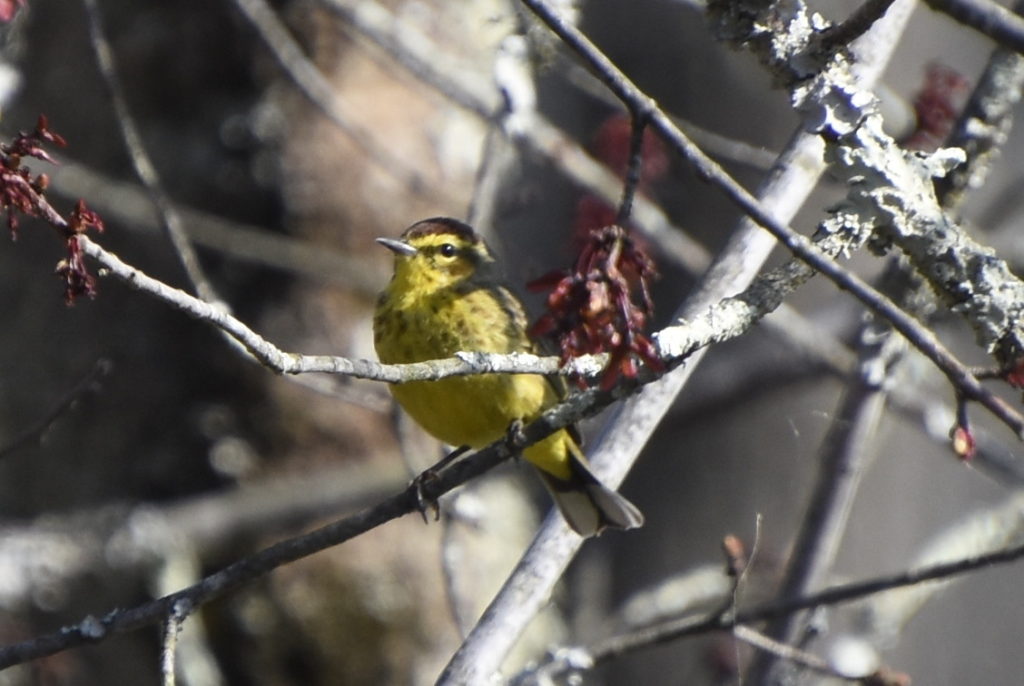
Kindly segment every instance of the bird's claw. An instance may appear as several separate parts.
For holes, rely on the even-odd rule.
[[[433,520],[438,521],[440,517],[440,508],[437,498],[427,495],[424,491],[424,487],[428,484],[437,480],[438,476],[436,469],[432,467],[424,471],[414,478],[412,485],[415,490],[417,508],[421,515],[425,524],[429,522],[428,511],[433,514]]]
[[[438,521],[440,517],[440,509],[437,499],[424,494],[424,487],[431,482],[436,482],[439,477],[439,473],[457,458],[469,450],[469,446],[461,446],[446,455],[438,462],[415,477],[412,484],[416,492],[417,506],[425,523],[429,522],[428,511],[433,514],[434,521]]]
[[[520,456],[522,451],[520,447],[525,440],[523,429],[525,425],[522,419],[517,418],[510,423],[508,427],[504,438],[506,445],[517,461]]]

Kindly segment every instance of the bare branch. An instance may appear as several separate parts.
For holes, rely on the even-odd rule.
[[[875,445],[871,438],[877,434],[886,402],[885,384],[891,366],[898,361],[904,342],[886,329],[880,330],[870,325],[861,331],[861,355],[857,374],[848,387],[841,405],[822,444],[819,475],[789,559],[779,594],[783,598],[804,596],[820,586],[832,569],[861,480],[872,458]],[[766,627],[764,634],[785,644],[803,645],[798,615],[792,614],[780,618]],[[755,657],[747,674],[751,683],[760,683],[771,670],[779,653],[765,649]]]
[[[96,390],[100,379],[108,375],[112,365],[108,359],[98,359],[88,373],[66,393],[46,415],[33,425],[24,430],[6,445],[0,448],[0,460],[6,457],[34,441],[39,441],[45,433],[60,417],[73,408],[76,403],[86,395]]]
[[[936,194],[945,207],[956,209],[963,201],[968,190],[979,187],[983,184],[994,158],[1008,138],[1013,119],[1013,112],[1021,97],[1021,89],[1024,84],[1024,56],[1004,48],[997,48],[991,55],[985,70],[961,115],[946,146],[963,148],[967,155],[967,162],[936,181]],[[1024,6],[1018,2],[1017,8]]]
[[[145,149],[141,135],[129,108],[115,63],[112,47],[106,37],[102,17],[97,0],[83,0],[89,19],[89,33],[96,59],[107,87],[127,150],[137,175],[145,187],[162,223],[165,232],[179,258],[189,280],[198,295],[207,302],[221,302],[202,269],[198,257],[184,229],[181,218],[164,189],[158,173]]]
[[[925,0],[926,4],[934,10],[945,13],[960,23],[971,27],[993,39],[1005,47],[1019,53],[1024,52],[1024,19],[991,0]]]
[[[1024,544],[1012,547],[894,574],[830,587],[820,592],[794,599],[773,600],[742,611],[733,616],[687,617],[666,622],[629,634],[609,639],[598,644],[592,651],[595,663],[600,663],[632,651],[712,631],[729,630],[738,625],[756,623],[803,610],[845,603],[888,590],[916,586],[930,581],[954,577],[994,565],[1012,563],[1024,558]]]
[[[662,621],[646,627],[613,636],[586,647],[581,646],[570,650],[575,659],[545,673],[550,676],[580,669],[589,669],[631,653],[694,636],[723,631],[732,632],[736,627],[755,624],[813,608],[840,605],[895,589],[910,589],[939,580],[951,580],[958,576],[997,565],[1014,563],[1024,558],[1024,543],[1015,546],[960,558],[956,560],[924,566],[899,573],[829,587],[819,592],[796,598],[773,600],[733,613],[714,612]],[[564,651],[555,651],[556,656]]]
[[[857,8],[847,19],[825,31],[821,36],[822,47],[827,51],[848,45],[869,30],[875,22],[879,20],[893,4],[895,0],[866,0],[863,5]]]
[[[53,633],[0,648],[0,669],[65,650],[74,646],[102,641],[111,636],[163,621],[178,606],[196,608],[276,568],[351,539],[396,518],[417,511],[423,501],[435,501],[450,490],[483,473],[561,428],[577,422],[637,390],[637,385],[630,389],[619,387],[608,392],[588,391],[572,396],[568,401],[549,410],[516,435],[499,441],[450,466],[434,478],[414,483],[400,493],[358,513],[334,522],[304,535],[284,540],[261,551],[241,559],[187,588],[126,610],[113,610],[100,617],[90,615],[77,624]]]

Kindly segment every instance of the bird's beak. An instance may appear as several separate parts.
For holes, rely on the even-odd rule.
[[[376,241],[396,254],[400,256],[411,257],[417,253],[417,249],[405,242],[387,238],[377,238]]]

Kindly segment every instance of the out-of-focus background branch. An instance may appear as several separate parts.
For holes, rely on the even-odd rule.
[[[514,286],[570,263],[580,231],[615,214],[630,124],[608,92],[520,5],[499,0],[472,3],[317,0],[151,3],[97,0],[128,110],[211,285],[240,319],[285,350],[372,359],[368,314],[391,265],[374,241],[431,214],[466,217],[473,205]],[[209,328],[105,278],[97,298],[66,307],[50,270],[59,257],[49,231],[24,220],[16,243],[0,249],[0,504],[0,641],[10,643],[178,589],[264,545],[380,499],[439,456],[439,449],[396,414],[378,384],[311,378],[301,385],[246,362]],[[870,352],[887,344],[850,296],[816,278],[788,299],[774,322],[709,350],[622,488],[648,515],[645,529],[588,543],[504,667],[510,675],[554,646],[597,643],[638,624],[776,598],[781,579],[793,593],[975,555],[1019,541],[1020,447],[1005,428],[968,405],[976,462],[956,458],[946,433],[963,418],[947,380],[913,350],[894,364]],[[441,503],[443,526],[407,517],[344,545],[286,567],[187,618],[175,647],[181,684],[432,683],[529,541],[545,503],[528,471],[509,464]],[[3,105],[4,140],[43,114],[70,143],[58,168],[25,162],[52,177],[48,198],[65,211],[81,196],[107,220],[102,245],[159,280],[184,288],[186,277],[133,171],[89,38],[88,4],[30,2],[2,30],[3,73],[17,75]],[[755,59],[716,42],[699,7],[688,2],[591,0],[557,7],[744,187],[756,189],[799,123],[788,98]],[[1020,87],[1012,53],[942,14],[917,8],[878,86],[887,136],[939,146],[950,131],[985,133],[965,142],[973,157],[997,153],[954,188],[959,225],[1019,271],[1017,171],[1020,137],[1010,126],[1017,99],[994,97]],[[1009,683],[1024,670],[1012,602],[1020,570],[1013,564],[938,585],[879,595],[852,609],[817,610],[790,631],[772,634],[832,668],[888,665],[922,683]],[[647,149],[633,219],[663,273],[654,293],[661,329],[713,256],[732,241],[740,212],[662,144]],[[722,632],[604,660],[587,681],[731,684],[748,664],[751,648]],[[5,671],[0,684],[161,683],[161,639],[155,631],[130,634]],[[900,301],[968,365],[993,365],[964,322],[922,291],[908,291]],[[848,189],[827,179],[817,183],[790,226],[810,235]],[[738,587],[725,576],[718,542],[734,533],[751,546],[759,517],[757,552]],[[506,71],[512,37],[528,48],[522,67],[537,96],[531,107]],[[835,508],[818,535],[806,518],[813,491]],[[860,253],[843,263],[868,280],[886,269],[884,260]],[[851,12],[843,2],[812,6],[837,23]],[[857,470],[857,483],[832,481],[842,499],[813,484]],[[954,124],[975,83],[983,84],[965,125]],[[992,380],[988,386],[1019,407],[1019,394]],[[798,584],[791,560],[810,565]]]

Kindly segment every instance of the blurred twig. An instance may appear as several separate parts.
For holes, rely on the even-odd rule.
[[[60,417],[73,408],[78,401],[86,395],[97,390],[101,379],[109,374],[112,367],[111,361],[102,357],[95,362],[89,372],[64,395],[47,414],[31,426],[24,430],[16,437],[0,448],[0,460],[8,456],[29,444],[41,440],[47,431]]]
[[[291,531],[321,519],[374,504],[404,486],[409,478],[389,460],[374,462],[389,468],[353,466],[323,468],[305,476],[279,475],[235,488],[160,505],[145,504],[132,508],[110,505],[63,515],[47,514],[28,524],[4,524],[0,538],[0,560],[8,581],[0,590],[0,605],[8,610],[26,608],[43,590],[71,588],[84,577],[101,575],[112,570],[136,574],[172,557],[184,557],[183,546],[198,566],[220,559],[233,545],[278,531]],[[179,575],[156,584],[165,595],[186,585]]]
[[[843,22],[835,24],[821,35],[821,43],[825,51],[848,45],[868,31],[889,9],[896,0],[867,0],[850,14]]]
[[[576,660],[561,665],[561,669],[547,670],[547,676],[554,676],[577,669],[581,663],[590,668],[626,655],[689,637],[720,631],[733,631],[738,626],[755,624],[813,608],[838,605],[896,589],[917,589],[939,580],[947,581],[961,575],[998,565],[1014,563],[1024,558],[1024,544],[999,550],[969,555],[951,561],[927,565],[903,572],[829,587],[819,592],[796,598],[771,600],[733,613],[718,612],[682,617],[660,622],[598,641],[591,645],[577,647],[572,652]]]
[[[163,228],[181,263],[192,286],[202,300],[223,305],[203,271],[196,253],[185,231],[181,218],[164,189],[155,167],[145,149],[141,135],[128,106],[123,87],[115,63],[112,48],[106,37],[102,17],[97,0],[83,0],[89,19],[89,34],[98,65],[107,87],[124,141],[135,171],[147,191],[161,221]]]
[[[307,58],[302,49],[270,5],[264,0],[234,0],[236,6],[257,31],[278,62],[302,93],[359,147],[365,151],[369,159],[399,182],[412,194],[445,198],[445,203],[454,204],[455,200],[442,184],[432,184],[416,170],[411,168],[406,158],[390,149],[377,130],[360,125],[349,106],[315,65]]]
[[[505,437],[448,467],[434,478],[415,482],[396,495],[386,498],[354,515],[336,521],[306,534],[284,540],[261,551],[245,557],[179,591],[131,608],[111,611],[100,617],[90,616],[57,632],[0,648],[0,669],[65,650],[74,646],[101,641],[113,635],[130,631],[162,621],[181,604],[193,609],[279,567],[351,539],[396,518],[418,511],[424,501],[434,502],[447,492],[492,468],[557,430],[574,423],[636,391],[619,387],[609,392],[589,391],[575,395],[566,402],[549,410],[515,436]]]
[[[1014,110],[1021,97],[1021,89],[1024,84],[1024,57],[1006,48],[996,48],[990,57],[983,73],[960,117],[946,146],[963,148],[968,155],[965,164],[953,170],[943,178],[936,180],[936,193],[941,203],[947,208],[958,209],[970,189],[981,187],[996,156],[1007,139],[1013,120]],[[1014,11],[1020,11],[1024,3],[1018,2]]]
[[[934,10],[945,13],[960,23],[971,27],[993,39],[1005,47],[1019,53],[1024,52],[1024,19],[991,0],[925,0],[926,4]]]
[[[873,455],[875,443],[886,402],[885,382],[903,347],[903,341],[884,326],[866,326],[861,333],[861,354],[856,375],[849,383],[841,405],[822,444],[819,471],[813,492],[793,547],[779,592],[781,599],[804,596],[821,586],[833,566],[861,480]],[[765,635],[784,644],[802,645],[800,616],[793,614],[780,617],[766,626]],[[772,651],[763,650],[755,656],[746,677],[752,683],[762,683],[780,655]]]
[[[176,204],[176,210],[181,216],[189,238],[198,246],[223,253],[229,257],[347,287],[362,297],[371,298],[379,292],[384,280],[379,271],[364,259],[355,259],[324,245],[316,245],[298,238],[274,233],[261,227],[235,222],[210,213]],[[51,192],[71,198],[85,197],[107,220],[117,222],[129,230],[155,231],[160,228],[160,220],[142,189],[138,185],[117,180],[61,155],[61,164],[51,175]]]
[[[920,568],[981,555],[992,549],[1010,549],[1024,538],[1024,495],[1017,491],[997,504],[969,512],[936,534],[915,552],[911,566]],[[889,644],[907,625],[927,603],[949,587],[953,578],[905,587],[897,592],[877,596],[858,609],[857,629],[867,638],[881,645]]]

